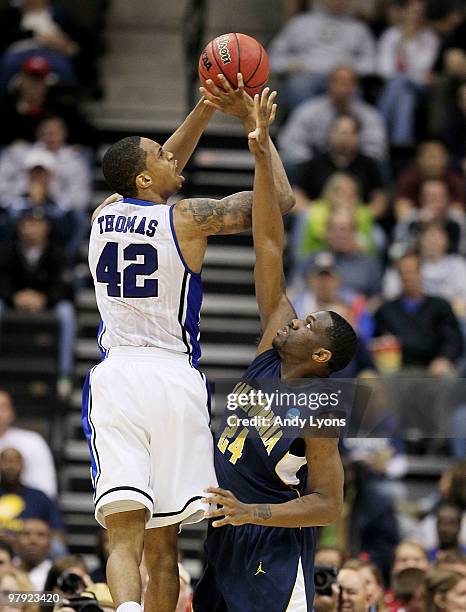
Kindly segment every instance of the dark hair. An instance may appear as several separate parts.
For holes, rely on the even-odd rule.
[[[418,568],[406,568],[393,577],[393,587],[397,600],[399,600],[403,603],[409,603],[415,596],[417,588],[424,583],[426,572]]]
[[[141,147],[141,137],[137,136],[130,136],[122,139],[110,146],[103,157],[102,166],[104,177],[110,188],[115,192],[127,197],[135,197],[137,193],[135,182],[135,178],[140,172],[144,170],[146,161],[146,153]]]
[[[425,580],[426,588],[426,610],[429,612],[433,612],[437,609],[434,600],[437,594],[444,596],[460,582],[464,579],[463,575],[457,572],[434,568],[427,572]]]
[[[357,337],[355,332],[351,325],[340,315],[333,311],[328,311],[332,321],[332,325],[327,330],[327,335],[330,342],[329,348],[332,352],[332,356],[327,365],[331,372],[335,372],[343,369],[350,362],[354,355],[357,347]]]
[[[4,540],[0,540],[0,550],[6,551],[10,558],[10,560],[12,560],[14,556],[14,552],[12,547],[9,543]]]

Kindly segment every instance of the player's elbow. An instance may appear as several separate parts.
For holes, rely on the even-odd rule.
[[[341,515],[343,507],[343,499],[339,497],[338,499],[332,498],[329,502],[328,507],[328,511],[326,519],[327,522],[323,525],[330,525],[338,521]]]
[[[338,521],[341,515],[343,507],[343,494],[327,493],[322,492],[319,494],[321,511],[319,513],[318,526],[328,526]]]
[[[281,199],[281,209],[283,214],[287,213],[293,209],[296,203],[296,199],[295,195],[291,189]]]

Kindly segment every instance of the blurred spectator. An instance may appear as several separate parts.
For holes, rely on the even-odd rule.
[[[437,75],[434,81],[429,110],[429,128],[431,133],[441,134],[444,130],[455,109],[455,100],[458,88],[466,78],[466,9],[464,4],[454,18],[453,29],[451,24],[443,41],[442,47],[436,67]]]
[[[358,333],[364,338],[370,337],[372,333],[372,320],[366,308],[366,301],[365,297],[344,286],[344,281],[338,269],[334,255],[326,252],[317,253],[311,267],[307,270],[305,287],[296,294],[292,301],[298,317],[305,317],[310,312],[321,310],[329,310],[331,305],[337,302],[344,302],[351,310],[351,315]]]
[[[22,0],[21,5],[17,6],[13,3],[0,14],[0,21],[2,25],[0,31],[1,48],[2,52],[13,45],[15,50],[45,48],[66,56],[74,56],[78,50],[77,45],[66,32],[69,27],[69,17],[61,11],[57,11],[51,4],[50,0]]]
[[[453,208],[450,202],[447,185],[442,180],[426,180],[422,184],[420,192],[420,208],[410,210],[396,225],[393,232],[394,240],[391,250],[395,257],[409,250],[414,250],[417,246],[420,231],[424,224],[438,223],[445,230],[448,240],[448,252],[456,253],[464,249],[465,229],[465,212]]]
[[[370,209],[361,203],[358,184],[354,178],[349,175],[341,173],[337,173],[330,176],[326,182],[320,199],[312,202],[296,219],[296,233],[301,257],[326,248],[327,244],[326,236],[329,220],[333,212],[340,211],[347,211],[353,218],[357,228],[359,245],[362,252],[369,253],[374,252],[376,246],[383,246],[383,237],[378,234],[373,222],[373,215]]]
[[[336,568],[338,570],[342,567],[344,560],[344,555],[341,549],[335,546],[319,546],[316,552],[314,561],[315,565],[324,565]]]
[[[408,462],[403,442],[395,436],[385,438],[377,436],[383,432],[383,427],[387,425],[382,420],[387,420],[392,416],[388,413],[383,413],[381,408],[378,408],[379,412],[378,417],[374,419],[374,415],[371,414],[369,421],[378,423],[372,431],[364,432],[364,422],[363,427],[359,433],[361,437],[353,438],[346,438],[341,442],[345,452],[348,453],[351,460],[363,462],[371,471],[379,477],[382,483],[384,478],[395,479],[404,477],[408,470]],[[387,491],[392,491],[392,488],[385,487]],[[382,432],[379,433],[376,428],[377,426]]]
[[[88,42],[83,37],[84,32],[63,8],[58,9],[50,0],[22,0],[20,4],[13,2],[0,13],[0,50],[5,52],[2,63],[2,78],[5,87],[17,71],[22,61],[34,54],[39,54],[48,60],[60,81],[67,84],[76,85],[74,66],[78,68],[82,77],[80,50],[90,61],[92,56],[82,43]],[[88,68],[92,69],[91,61]]]
[[[344,569],[352,569],[357,571],[361,577],[363,581],[369,601],[369,612],[385,612],[386,609],[384,603],[384,589],[383,580],[379,570],[376,565],[369,561],[357,559],[351,559],[344,564]]]
[[[94,582],[89,575],[86,564],[80,555],[64,555],[55,560],[48,571],[44,586],[44,591],[55,592],[61,592],[59,587],[60,579],[65,572],[74,574],[80,577],[83,583],[86,588],[90,587]]]
[[[351,556],[365,555],[378,566],[384,577],[384,581],[388,584],[392,562],[393,552],[399,540],[399,531],[393,497],[379,484],[378,477],[361,462],[352,462],[345,460],[345,502],[341,522],[336,526],[343,530],[341,543]]]
[[[49,526],[42,520],[35,518],[24,520],[23,530],[17,535],[16,546],[16,551],[21,569],[27,572],[35,590],[39,591],[43,591],[47,576],[53,562],[49,559],[51,539]]]
[[[0,592],[25,593],[32,592],[34,589],[34,585],[27,575],[22,571],[12,567],[10,570],[0,575]],[[1,607],[2,612],[37,612],[38,608],[35,604],[15,604],[11,606],[7,605]]]
[[[336,587],[333,590],[332,596],[320,595],[315,594],[314,603],[314,608],[315,612],[341,612],[345,611],[358,612],[370,612],[370,608],[369,601],[370,597],[367,591],[362,577],[357,570],[343,567],[338,574]]]
[[[11,395],[5,390],[0,388],[0,452],[8,448],[15,448],[21,453],[24,463],[22,478],[24,485],[42,491],[51,499],[55,499],[57,494],[57,478],[52,454],[45,440],[36,432],[12,426],[16,416]]]
[[[426,572],[429,567],[429,562],[427,552],[421,544],[417,542],[409,540],[404,540],[399,543],[395,550],[392,570],[392,574],[395,576],[399,575],[403,570],[415,568]]]
[[[14,560],[14,552],[12,547],[9,543],[4,540],[0,540],[0,576],[7,572],[14,569],[13,558]]]
[[[459,324],[449,303],[444,299],[425,294],[422,284],[420,257],[413,254],[400,258],[396,264],[401,279],[402,291],[400,297],[384,303],[375,314],[375,337],[395,337],[401,346],[400,368],[390,375],[390,401],[400,418],[403,433],[410,431],[416,435],[431,439],[432,450],[440,437],[448,435],[448,400],[452,385],[452,378],[456,371],[456,364],[463,353],[464,344]]]
[[[6,448],[0,454],[0,527],[3,531],[15,533],[21,529],[24,520],[30,518],[38,518],[46,522],[54,534],[62,539],[64,535],[64,527],[59,506],[56,500],[52,500],[40,490],[25,486],[22,481],[23,460],[21,455],[15,448]]]
[[[394,601],[390,602],[389,608],[390,612],[426,612],[425,604],[424,600],[425,596],[425,580],[426,570],[415,567],[408,567],[400,571],[394,576],[393,585],[393,589]]]
[[[427,612],[452,612],[456,611],[461,612],[466,609],[466,577],[460,574],[438,569],[431,569],[426,576],[426,594]]]
[[[433,548],[438,547],[438,540],[436,510],[437,505],[442,501],[446,501],[462,508],[463,515],[462,528],[460,535],[460,542],[462,546],[466,545],[466,460],[463,459],[455,464],[450,468],[444,471],[441,478],[438,483],[438,491],[433,497],[433,509],[424,508],[424,518],[416,525],[410,536],[418,541],[423,542],[426,548]]]
[[[434,28],[443,36],[447,36],[453,32],[463,20],[464,14],[464,5],[463,0],[427,0],[428,10],[428,18]]]
[[[462,574],[466,577],[466,554],[461,552],[457,550],[458,551],[446,551],[435,563],[435,567],[441,569],[445,569],[449,571],[453,571]]]
[[[343,114],[336,117],[331,124],[330,138],[328,152],[318,154],[310,161],[296,167],[294,179],[291,179],[297,201],[295,209],[305,208],[314,200],[320,196],[328,179],[337,172],[346,173],[351,176],[358,182],[361,193],[361,203],[367,203],[372,213],[375,218],[382,216],[386,209],[388,202],[383,179],[377,162],[360,152],[360,126],[358,120],[350,115]]]
[[[461,168],[463,173],[466,173],[466,81],[458,89],[456,96],[457,99],[452,112],[448,117],[448,121],[443,132],[443,137],[446,143],[455,163]]]
[[[450,208],[464,209],[464,184],[463,177],[456,171],[449,167],[449,155],[444,145],[438,141],[431,141],[422,143],[418,148],[415,164],[400,175],[397,186],[396,213],[399,219],[405,217],[410,210],[421,205],[421,195],[423,183],[428,180],[443,181],[447,187],[449,194]]]
[[[23,163],[27,179],[26,189],[21,195],[9,200],[7,208],[13,220],[17,220],[21,213],[42,214],[47,216],[51,222],[51,239],[62,244],[71,259],[75,256],[84,237],[88,224],[87,214],[83,211],[65,210],[60,209],[52,194],[53,181],[56,174],[56,157],[49,151],[32,147],[25,155]]]
[[[332,213],[329,219],[327,229],[327,241],[328,249],[333,255],[341,277],[344,281],[344,287],[366,296],[372,296],[379,293],[381,277],[381,270],[380,263],[376,257],[362,253],[358,240],[357,226],[352,214],[347,211],[338,210]],[[315,254],[310,260],[303,263],[300,268],[302,270],[312,266],[316,256]]]
[[[375,314],[376,335],[391,334],[398,338],[402,346],[402,366],[419,366],[432,376],[441,377],[454,372],[456,361],[461,357],[463,350],[463,342],[457,320],[448,302],[441,298],[425,294],[422,283],[420,257],[411,253],[399,259],[397,263],[397,269],[400,277],[402,292],[400,298],[384,303]]]
[[[341,448],[347,452],[352,460],[361,461],[372,471],[382,477],[392,479],[401,478],[407,471],[407,461],[404,444],[400,437],[400,431],[399,418],[389,408],[387,383],[374,369],[371,371],[361,372],[358,377],[357,391],[351,414],[351,427],[341,444]]]
[[[463,513],[462,508],[449,502],[443,502],[436,508],[436,522],[438,546],[428,551],[429,560],[432,562],[439,560],[448,552],[453,552],[466,553],[466,547],[460,544],[459,539],[462,523],[462,517]]]
[[[33,56],[24,61],[21,67],[21,71],[15,81],[15,86],[9,94],[0,98],[0,110],[2,118],[2,129],[0,133],[0,146],[8,145],[16,140],[34,141],[39,123],[50,114],[56,114],[62,116],[70,129],[70,141],[85,144],[94,144],[94,135],[92,129],[77,109],[75,96],[61,95],[59,90],[53,86],[49,61],[40,56]]]
[[[457,254],[449,254],[449,236],[443,224],[435,221],[424,225],[420,228],[419,245],[419,251],[421,259],[421,270],[423,290],[430,295],[442,297],[450,302],[457,317],[463,320],[466,316],[466,262],[463,257]],[[399,296],[402,288],[396,266],[388,269],[385,275],[383,292],[385,297],[390,299]]]
[[[289,20],[271,43],[269,51],[271,67],[274,72],[286,75],[286,79],[283,85],[283,100],[286,110],[290,111],[304,101],[324,91],[327,77],[336,66],[346,63],[362,76],[373,72],[375,47],[372,35],[365,24],[349,15],[350,4],[349,0],[325,0],[322,8],[299,14]]]
[[[97,551],[96,551],[99,564],[90,574],[91,578],[93,582],[106,582],[106,566],[109,554],[109,546],[108,531],[104,529],[99,529],[98,536]]]
[[[431,70],[435,61],[439,45],[438,37],[426,22],[426,0],[406,0],[401,24],[390,28],[382,35],[379,44],[377,61],[379,74],[387,80],[378,105],[388,125],[391,143],[399,146],[413,145],[415,141],[415,114],[419,98],[431,80]]]
[[[61,377],[70,378],[73,371],[73,356],[76,327],[75,315],[65,256],[62,251],[50,238],[50,224],[46,217],[38,211],[25,212],[18,225],[18,237],[11,248],[5,247],[0,250],[0,297],[7,307],[33,314],[49,310],[54,311],[60,325],[59,348],[59,370]]]
[[[6,207],[10,204],[13,198],[24,194],[28,187],[28,169],[25,164],[30,151],[47,152],[53,156],[53,173],[50,184],[50,195],[52,199],[61,210],[73,210],[86,211],[91,201],[91,178],[90,165],[80,150],[67,144],[68,132],[67,126],[61,117],[53,115],[42,120],[37,128],[37,141],[32,145],[25,143],[18,143],[11,145],[3,151],[0,161],[0,185],[1,201]]]
[[[387,149],[386,134],[384,120],[377,110],[357,97],[358,79],[353,69],[345,66],[339,66],[332,71],[328,80],[327,93],[314,99],[302,103],[289,117],[279,135],[279,141],[280,151],[285,163],[289,165],[306,162],[318,153],[325,152],[328,148],[331,125],[337,115],[344,114],[349,114],[357,118],[360,125],[361,152],[380,161],[384,162]]]

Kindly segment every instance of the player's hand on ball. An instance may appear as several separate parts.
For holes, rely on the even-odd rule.
[[[277,105],[274,102],[277,95],[276,91],[270,92],[270,88],[266,87],[262,92],[260,96],[257,93],[254,98],[255,122],[256,126],[255,130],[249,133],[248,138],[248,143],[250,151],[256,156],[265,155],[269,148],[269,127],[273,122],[275,118]]]
[[[212,524],[213,527],[220,527],[226,525],[231,525],[238,526],[252,522],[252,505],[240,502],[230,491],[215,487],[208,487],[205,492],[213,494],[209,497],[201,499],[205,503],[216,504],[222,507],[214,510],[206,511],[205,518],[225,517],[223,519],[214,521]]]
[[[253,114],[254,110],[253,99],[248,95],[244,89],[243,77],[241,73],[238,73],[238,89],[234,90],[224,75],[219,74],[218,77],[222,84],[223,89],[217,87],[212,80],[206,80],[206,87],[200,87],[200,91],[205,98],[204,103],[209,106],[227,114],[241,118],[243,120]]]

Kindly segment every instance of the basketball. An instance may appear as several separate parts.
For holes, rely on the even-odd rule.
[[[203,85],[210,78],[219,88],[223,87],[216,75],[222,73],[233,88],[237,89],[237,73],[242,72],[245,90],[252,96],[260,92],[267,82],[269,75],[269,61],[266,51],[258,41],[247,35],[239,33],[229,33],[219,36],[207,44],[200,57],[198,70],[200,79]]]

